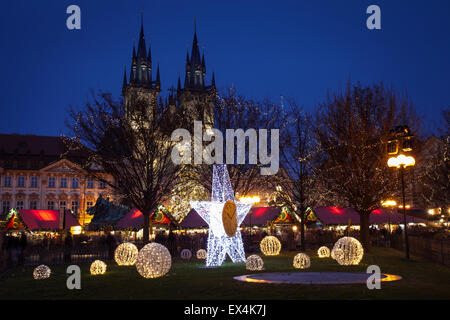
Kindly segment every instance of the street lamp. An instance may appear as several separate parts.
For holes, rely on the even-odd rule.
[[[404,171],[406,167],[413,166],[415,165],[415,161],[414,157],[405,155],[403,153],[412,151],[413,136],[407,126],[397,126],[391,130],[391,136],[387,144],[387,152],[390,157],[389,158],[387,163],[389,167],[398,168],[400,171],[402,190],[402,195],[404,223],[405,243],[406,257],[409,261],[410,258],[409,249],[409,243],[407,230],[406,209],[405,197],[404,176]]]
[[[392,209],[397,206],[397,202],[394,200],[387,200],[383,202],[382,201],[382,206],[388,208],[388,217],[389,233],[391,236],[392,232],[390,218],[390,214]]]

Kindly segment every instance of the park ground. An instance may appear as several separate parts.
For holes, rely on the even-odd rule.
[[[327,271],[340,272],[366,272],[368,265],[379,265],[382,273],[399,275],[404,279],[394,282],[382,282],[380,290],[369,290],[365,284],[341,285],[309,285],[248,283],[234,280],[234,276],[254,273],[245,269],[245,263],[233,264],[228,262],[219,268],[204,268],[204,262],[193,258],[187,262],[178,258],[172,260],[172,268],[165,277],[154,279],[145,279],[140,276],[134,267],[120,267],[113,261],[108,262],[107,274],[92,277],[89,272],[89,264],[80,264],[82,274],[80,290],[69,290],[66,286],[67,275],[66,271],[67,265],[51,265],[52,275],[48,280],[34,280],[32,276],[33,267],[18,267],[7,271],[0,275],[0,299],[156,299],[161,300],[190,299],[232,299],[236,300],[247,299],[259,300],[334,299],[450,299],[450,268],[414,257],[411,261],[405,260],[403,252],[388,248],[372,248],[371,252],[365,255],[359,266],[340,266],[332,258],[318,259],[316,252],[307,251],[311,258],[311,267],[303,271],[294,269],[292,263],[295,252],[286,252],[274,257],[263,257],[265,270],[259,272],[287,272],[291,271],[305,272],[312,271],[323,272]]]

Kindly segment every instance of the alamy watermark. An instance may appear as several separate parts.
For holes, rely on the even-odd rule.
[[[260,164],[269,166],[260,169],[261,175],[273,175],[277,173],[279,168],[279,129],[270,129],[270,156],[268,146],[268,129],[247,129],[244,133],[244,129],[226,129],[225,135],[226,137],[226,153],[224,158],[224,138],[222,132],[214,128],[207,128],[203,131],[203,126],[201,121],[194,121],[194,133],[193,140],[190,132],[186,129],[180,128],[173,131],[171,137],[171,141],[177,142],[172,150],[171,157],[174,164],[192,164],[192,154],[194,164],[223,164],[224,159],[226,164],[246,164],[246,142],[248,139],[248,164]],[[203,149],[203,142],[208,142],[212,142]],[[235,144],[236,146],[236,162],[235,159]]]

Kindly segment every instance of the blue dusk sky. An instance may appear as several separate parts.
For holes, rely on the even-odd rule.
[[[318,104],[325,99],[327,90],[335,91],[345,86],[349,78],[364,84],[384,83],[409,96],[431,127],[440,119],[440,109],[450,105],[450,24],[449,20],[450,0],[413,1],[409,0],[347,0],[343,1],[327,0],[266,1],[262,0],[156,1],[51,0],[33,1],[17,0],[2,3],[1,18],[1,94],[0,133],[15,133],[45,135],[57,135],[68,132],[64,123],[69,105],[81,106],[89,99],[91,89],[110,92],[119,97],[125,65],[129,74],[133,40],[138,40],[140,25],[140,13],[143,8],[145,37],[147,42],[151,40],[154,76],[159,61],[163,94],[176,82],[179,73],[183,81],[187,46],[191,47],[194,30],[194,17],[197,17],[197,33],[200,45],[205,51],[208,84],[214,69],[217,86],[223,89],[234,85],[239,92],[252,98],[268,97],[278,103],[281,96],[293,98],[307,110],[314,111]],[[81,30],[68,30],[66,26],[66,7],[76,3],[81,9]],[[366,26],[366,8],[374,3],[381,8],[381,30],[368,30]]]

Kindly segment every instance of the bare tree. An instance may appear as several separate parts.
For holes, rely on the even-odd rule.
[[[306,214],[307,208],[313,206],[320,197],[315,193],[316,187],[314,176],[314,163],[316,152],[316,147],[312,131],[312,121],[311,116],[305,113],[302,108],[298,107],[294,102],[290,102],[289,116],[286,118],[288,126],[284,131],[280,139],[280,154],[281,170],[279,174],[268,180],[276,191],[276,198],[275,203],[280,206],[287,207],[296,221],[300,225],[301,245],[301,249],[305,251],[305,232]]]
[[[70,116],[67,125],[71,130],[74,137],[66,140],[70,149],[84,148],[87,158],[82,167],[93,177],[108,184],[115,192],[133,206],[141,211],[144,217],[143,238],[145,243],[149,241],[150,215],[156,209],[158,204],[165,202],[177,180],[180,166],[175,166],[171,160],[171,153],[172,145],[170,137],[172,130],[172,116],[168,109],[160,103],[152,108],[147,100],[135,94],[128,97],[126,105],[123,100],[115,101],[110,94],[102,94],[96,96],[80,110],[70,109]],[[113,177],[113,181],[105,180],[100,171],[108,172]]]
[[[396,125],[408,125],[414,129],[419,122],[415,117],[413,106],[405,99],[401,99],[391,90],[386,89],[381,85],[363,87],[359,83],[353,87],[349,83],[345,91],[330,95],[324,103],[320,104],[315,120],[314,134],[321,151],[322,163],[315,169],[318,179],[328,192],[329,196],[337,200],[336,205],[349,206],[355,209],[360,215],[360,238],[367,251],[370,247],[369,217],[374,208],[379,207],[382,200],[390,194],[394,188],[396,181],[392,171],[388,170],[386,151],[386,144],[391,128]]]

